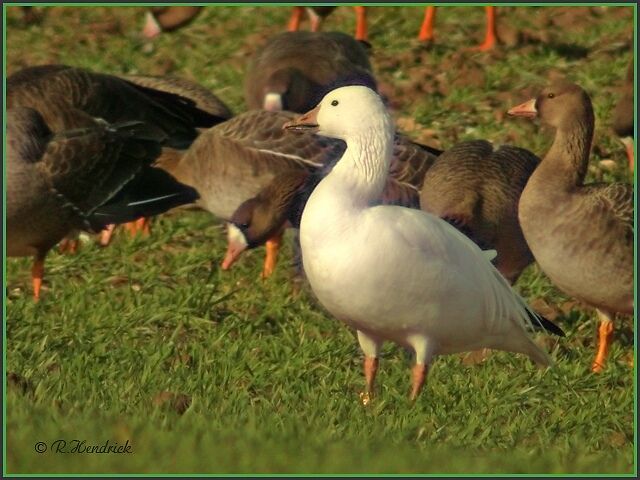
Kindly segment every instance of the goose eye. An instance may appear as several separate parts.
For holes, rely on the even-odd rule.
[[[546,96],[551,99],[555,97],[555,94],[554,93],[550,93]]]
[[[337,100],[333,100],[331,103],[332,106],[337,106],[339,103],[339,101]]]
[[[239,225],[240,229],[243,230],[247,229],[249,226],[249,224],[247,223],[243,223]]]

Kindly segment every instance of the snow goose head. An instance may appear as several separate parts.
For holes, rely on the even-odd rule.
[[[323,136],[340,139],[348,142],[354,139],[365,137],[374,137],[381,133],[393,136],[393,125],[390,117],[379,95],[369,87],[358,85],[353,85],[338,88],[329,92],[314,109],[292,121],[285,124],[285,128],[296,131],[306,130],[315,132]]]

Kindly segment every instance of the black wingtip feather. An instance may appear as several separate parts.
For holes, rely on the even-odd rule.
[[[90,219],[91,223],[97,230],[109,224],[117,224],[132,221],[141,217],[148,217],[160,214],[179,206],[195,202],[201,196],[194,188],[179,182],[167,172],[158,168],[147,167],[133,180],[126,185],[123,189],[108,202],[94,211]]]
[[[549,333],[562,337],[566,336],[564,331],[554,323],[542,316],[532,311],[528,310],[528,313],[534,327],[534,329],[540,330],[544,330]]]

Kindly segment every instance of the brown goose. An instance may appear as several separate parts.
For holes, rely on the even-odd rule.
[[[145,16],[145,24],[143,30],[143,35],[148,38],[154,38],[164,31],[170,32],[188,24],[200,13],[202,7],[192,6],[171,6],[169,7],[153,7],[149,8]]]
[[[629,168],[632,173],[634,169],[634,109],[634,70],[633,61],[631,61],[628,67],[622,94],[614,110],[613,117],[613,128],[616,134],[620,137],[622,142],[625,146],[628,159]]]
[[[285,110],[296,112],[303,112],[314,106],[323,90],[336,81],[346,78],[356,78],[367,81],[375,87],[367,51],[362,44],[348,35],[337,32],[284,32],[273,37],[256,53],[249,65],[245,79],[245,99],[250,109]]]
[[[561,82],[544,89],[538,97],[509,110],[509,114],[528,117],[539,116],[543,122],[556,129],[554,142],[526,185],[519,202],[519,219],[527,242],[541,268],[558,287],[568,294],[596,308],[600,319],[598,352],[592,367],[594,372],[603,370],[613,333],[612,320],[616,313],[634,314],[634,252],[633,189],[631,185],[619,183],[609,184],[602,183],[584,184],[594,128],[594,115],[589,95],[575,84]]]
[[[193,100],[177,94],[178,86],[172,85],[174,92],[156,89],[149,85],[149,77],[145,77],[144,84],[130,81],[115,76],[92,72],[88,70],[61,65],[43,65],[22,69],[7,78],[7,108],[20,107],[33,108],[41,114],[50,129],[55,133],[87,125],[87,117],[101,118],[111,123],[123,121],[140,120],[161,129],[165,135],[163,146],[175,148],[187,148],[198,134],[198,128],[208,127],[225,119],[215,111],[210,112],[195,106],[199,99]],[[101,244],[107,245],[113,228],[110,224],[103,234]],[[77,242],[70,238],[66,247],[72,251],[76,248]],[[183,93],[186,89],[181,83],[180,89]],[[138,82],[142,82],[141,77],[136,77]]]
[[[288,31],[296,31],[300,28],[300,24],[305,11],[310,21],[310,31],[315,32],[320,31],[321,25],[325,18],[335,10],[336,6],[323,6],[303,7],[297,6],[293,8],[288,25]],[[355,6],[354,8],[356,15],[356,29],[355,36],[356,40],[367,41],[366,7],[360,6]]]
[[[230,267],[246,249],[250,249],[266,244],[267,250],[267,258],[274,260],[265,265],[263,277],[270,276],[275,265],[274,245],[278,245],[284,229],[288,227],[299,228],[300,218],[305,205],[314,188],[328,172],[335,161],[339,159],[345,146],[332,152],[336,156],[327,159],[324,167],[319,167],[310,172],[294,170],[277,176],[253,197],[249,198],[238,207],[231,217],[228,230],[228,251],[222,266],[226,269]],[[389,175],[382,199],[383,203],[418,208],[420,203],[419,189],[426,173],[441,152],[433,148],[415,143],[399,134],[394,141],[394,153]],[[316,137],[302,131],[300,137],[312,142],[324,137]]]
[[[290,172],[308,172],[330,161],[344,149],[342,142],[316,137],[312,135],[291,136],[282,131],[282,126],[294,116],[288,112],[272,112],[257,110],[244,113],[203,132],[184,155],[177,152],[160,160],[159,165],[182,182],[195,188],[200,194],[198,205],[221,219],[228,220],[241,203],[254,196],[277,176]],[[265,273],[271,272],[274,259],[266,258]]]
[[[513,284],[523,269],[533,261],[533,257],[527,245],[518,221],[518,201],[528,179],[539,163],[539,159],[529,151],[517,147],[504,145],[495,150],[490,142],[480,140],[463,142],[444,152],[426,173],[421,194],[421,208],[446,220],[464,233],[483,249],[495,249],[498,255],[495,261],[496,268]]]
[[[6,208],[7,256],[35,256],[32,272],[34,298],[39,300],[44,268],[44,259],[48,251],[72,230],[100,231],[107,224],[125,222],[142,215],[158,214],[181,204],[193,202],[197,197],[195,190],[179,183],[164,171],[150,166],[160,153],[164,135],[161,131],[138,122],[125,122],[111,125],[102,120],[95,120],[88,116],[79,115],[75,123],[85,123],[82,128],[53,132],[39,112],[31,108],[11,107],[7,110],[7,203]]]

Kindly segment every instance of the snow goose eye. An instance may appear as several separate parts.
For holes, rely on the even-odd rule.
[[[332,106],[337,106],[339,103],[339,101],[337,100],[333,100],[331,103]]]

